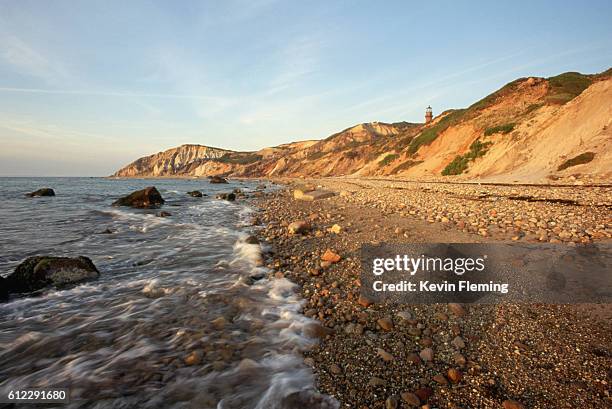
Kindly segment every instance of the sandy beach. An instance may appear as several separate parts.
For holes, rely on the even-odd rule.
[[[372,304],[360,296],[360,249],[363,244],[375,242],[464,242],[515,241],[577,244],[610,240],[610,218],[611,190],[607,187],[561,187],[460,185],[360,179],[321,179],[317,180],[282,180],[284,188],[253,200],[260,211],[254,223],[263,225],[258,238],[271,248],[267,263],[276,276],[283,276],[299,284],[299,291],[305,300],[304,314],[320,321],[312,331],[321,342],[304,357],[305,363],[313,368],[320,392],[334,396],[345,408],[577,408],[604,408],[611,404],[609,382],[612,364],[612,331],[608,308],[590,305],[461,305],[457,304],[411,305]],[[294,200],[291,189],[298,184],[307,183],[335,193],[333,197],[312,201]]]

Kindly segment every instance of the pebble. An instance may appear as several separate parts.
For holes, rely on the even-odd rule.
[[[395,360],[395,358],[393,355],[386,351],[380,348],[377,348],[377,353],[384,361],[389,362]]]
[[[380,378],[376,377],[373,377],[369,380],[368,385],[371,386],[375,387],[378,386],[384,386],[386,385],[386,381]]]
[[[385,408],[388,409],[397,409],[399,404],[397,397],[393,396],[390,397],[389,396],[385,402]]]
[[[524,405],[517,401],[513,400],[505,400],[502,404],[503,408],[506,409],[526,409]]]
[[[290,223],[288,227],[288,229],[289,233],[294,234],[304,234],[310,231],[311,227],[310,223],[309,223],[305,221],[295,221],[291,223]]]
[[[402,392],[400,395],[403,401],[410,406],[414,407],[418,407],[419,406],[421,402],[419,397],[414,393],[410,392]]]
[[[330,372],[337,375],[342,373],[342,369],[336,364],[331,364],[329,370],[330,368]]]
[[[194,365],[198,365],[202,360],[202,352],[198,351],[194,351],[188,355],[184,360],[185,364],[190,366]]]
[[[462,317],[466,315],[466,311],[464,307],[460,304],[456,303],[450,303],[448,306],[449,310],[457,317]]]
[[[449,382],[448,381],[442,374],[438,374],[433,377],[433,380],[440,385],[444,386],[448,385]]]
[[[394,326],[390,318],[386,317],[384,317],[377,320],[377,323],[383,330],[387,331],[391,331],[394,327]]]
[[[461,337],[457,336],[451,341],[452,345],[458,349],[462,349],[465,348],[465,343],[463,339]]]
[[[426,402],[433,394],[433,390],[431,388],[427,387],[423,387],[418,389],[414,392],[419,398],[422,402]]]
[[[463,377],[462,372],[454,368],[450,368],[447,373],[447,376],[449,380],[453,383],[459,383],[462,379]]]
[[[433,361],[434,356],[434,352],[432,348],[425,348],[419,353],[419,357],[425,362],[429,362]]]
[[[363,295],[360,295],[358,299],[358,304],[360,304],[362,306],[367,308],[368,307],[373,304],[373,300],[372,300],[367,297]]]
[[[326,261],[332,263],[336,263],[340,261],[341,260],[341,256],[329,249],[327,249],[321,258],[322,261]]]

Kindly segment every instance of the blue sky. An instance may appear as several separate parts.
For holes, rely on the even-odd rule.
[[[612,66],[612,1],[577,2],[565,1],[385,1],[285,1],[263,0],[235,1],[0,1],[0,175],[106,175],[138,157],[189,142],[240,150],[252,150],[300,139],[318,139],[354,124],[371,121],[422,121],[424,108],[430,103],[435,112],[466,106],[520,76],[551,76],[565,71],[600,72]]]

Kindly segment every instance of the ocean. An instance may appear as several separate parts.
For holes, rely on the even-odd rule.
[[[338,407],[334,400],[315,393],[313,372],[304,364],[299,352],[312,347],[316,341],[303,335],[302,329],[313,322],[301,314],[302,301],[295,292],[295,285],[284,278],[276,278],[262,263],[260,245],[246,243],[246,238],[258,228],[249,223],[255,212],[244,199],[233,202],[214,199],[216,193],[240,189],[247,193],[255,191],[255,181],[215,185],[204,179],[122,180],[99,178],[0,178],[0,195],[4,200],[0,212],[0,276],[9,275],[20,262],[32,255],[89,256],[101,272],[100,279],[63,290],[49,290],[36,297],[12,297],[8,303],[0,303],[0,393],[23,388],[68,388],[71,398],[68,408],[249,408]],[[168,217],[156,217],[159,211],[110,206],[117,198],[154,184],[167,202],[162,209],[172,214]],[[54,188],[56,197],[27,198],[24,194],[42,187]],[[194,199],[185,192],[199,190],[208,196]]]

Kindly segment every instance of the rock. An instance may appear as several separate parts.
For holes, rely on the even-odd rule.
[[[171,213],[170,213],[166,211],[162,211],[158,213],[157,212],[157,217],[167,217],[171,216]]]
[[[255,236],[254,235],[250,235],[245,239],[245,243],[250,244],[260,244],[260,243],[259,239]]]
[[[334,331],[317,323],[309,323],[304,325],[302,331],[304,335],[310,338],[316,338],[323,339],[327,336],[332,334]]]
[[[438,312],[434,314],[434,319],[442,321],[448,321],[449,318],[448,315],[440,312]]]
[[[387,331],[391,331],[394,327],[393,323],[390,318],[386,317],[384,317],[377,320],[377,323],[383,330]]]
[[[203,195],[200,191],[194,190],[196,191],[191,191],[186,193],[193,197],[203,197]]]
[[[315,190],[307,191],[300,189],[295,189],[293,192],[294,199],[299,200],[308,201],[312,201],[324,199],[335,196],[334,192],[322,190]]]
[[[374,302],[374,301],[363,295],[360,295],[358,299],[358,304],[366,308],[373,304]]]
[[[447,373],[447,376],[449,380],[453,383],[459,383],[462,379],[463,377],[462,372],[457,369],[453,368],[450,368]]]
[[[440,385],[445,386],[449,384],[448,380],[441,374],[436,374],[432,379],[437,383]]]
[[[227,325],[227,321],[224,316],[220,316],[210,322],[217,330],[222,330]]]
[[[456,317],[462,317],[466,315],[466,311],[464,307],[460,304],[456,303],[451,303],[447,305],[449,309]]]
[[[374,387],[380,386],[384,386],[386,385],[386,381],[380,378],[376,377],[373,377],[369,380],[368,385]]]
[[[377,355],[381,357],[384,361],[389,362],[395,360],[394,356],[388,352],[380,348],[377,348]]]
[[[328,231],[332,233],[338,234],[341,233],[342,229],[341,225],[335,224],[329,228]]]
[[[0,276],[0,302],[4,302],[8,300],[9,296],[9,292],[8,283],[6,279],[4,277]]]
[[[327,249],[323,255],[322,254],[321,260],[326,261],[332,263],[336,263],[340,261],[341,260],[341,256],[329,249]]]
[[[36,291],[47,287],[64,288],[68,287],[72,285],[98,278],[100,273],[89,258],[81,256],[74,258],[46,256],[34,256],[27,259],[17,266],[14,272],[5,279],[7,293],[24,293]]]
[[[234,201],[235,201],[236,197],[236,194],[232,192],[228,193],[220,193],[216,195],[216,198],[221,200]]]
[[[409,311],[401,311],[396,314],[396,315],[404,320],[411,320],[413,317],[411,312]]]
[[[229,182],[224,178],[216,175],[214,176],[209,176],[209,182],[213,184],[225,184]]]
[[[416,353],[412,352],[413,353],[409,353],[407,357],[407,361],[413,364],[417,365],[422,363],[422,361],[420,357]]]
[[[456,365],[463,366],[467,363],[467,362],[466,358],[461,354],[457,353],[453,355],[453,360]]]
[[[399,405],[399,401],[396,396],[389,396],[385,402],[385,409],[397,409]]]
[[[465,348],[465,343],[463,339],[461,337],[457,336],[451,342],[451,343],[454,347],[458,349],[462,349]]]
[[[504,409],[525,409],[525,406],[519,402],[514,400],[507,400],[503,401],[502,405]]]
[[[31,197],[36,197],[51,196],[55,196],[55,193],[53,189],[49,188],[42,188],[33,192],[26,194],[26,196]]]
[[[336,364],[331,364],[329,368],[330,372],[337,375],[342,373],[342,369]]]
[[[188,355],[184,360],[185,364],[190,366],[194,365],[198,365],[202,360],[202,353],[199,351],[194,351]]]
[[[311,230],[311,226],[308,222],[299,220],[301,221],[296,221],[289,224],[288,229],[289,233],[294,234],[303,234],[307,233]]]
[[[347,197],[352,196],[352,192],[344,190],[340,192],[340,196],[343,197]]]
[[[166,293],[164,289],[159,286],[159,282],[155,279],[150,282],[143,288],[142,293],[148,298],[159,298],[165,295]]]
[[[422,402],[426,402],[433,394],[433,390],[431,388],[427,387],[423,387],[418,389],[414,392],[419,398]]]
[[[420,358],[425,362],[429,362],[433,361],[434,356],[434,352],[432,348],[424,348],[419,354]]]
[[[155,187],[152,186],[132,193],[115,201],[112,205],[115,206],[125,206],[137,208],[155,208],[159,207],[165,203],[165,201],[159,192]]]
[[[410,392],[402,392],[400,395],[402,400],[407,404],[412,407],[417,407],[419,406],[421,402],[419,397],[414,393]]]

